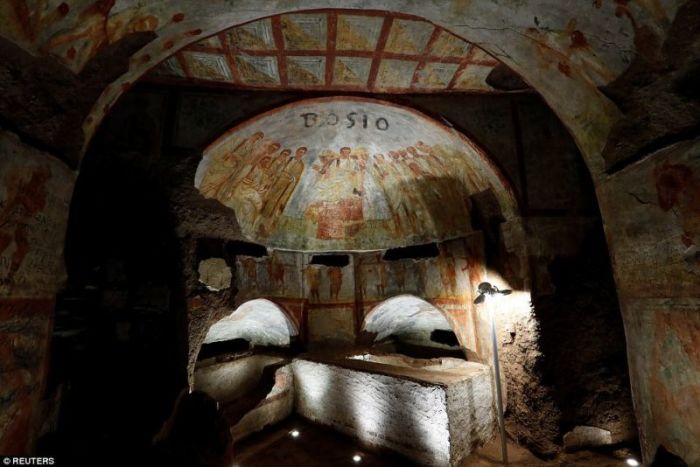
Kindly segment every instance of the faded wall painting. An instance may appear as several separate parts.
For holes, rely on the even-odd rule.
[[[42,297],[51,296],[55,293],[56,277],[62,266],[63,241],[74,180],[74,174],[58,160],[24,146],[15,136],[0,131],[0,297]]]
[[[241,303],[249,299],[262,296],[292,298],[299,298],[303,297],[302,258],[298,253],[279,251],[273,251],[270,256],[260,258],[242,255],[237,256],[235,270],[236,284],[240,291],[235,299]]]
[[[610,177],[604,185],[600,203],[603,213],[618,213],[615,223],[607,223],[606,228],[611,246],[611,255],[617,269],[618,286],[623,295],[642,297],[680,296],[697,298],[700,285],[700,164],[697,159],[700,148],[700,140],[680,143],[654,155],[650,165],[634,165]]]
[[[285,309],[299,327],[302,336],[312,342],[332,340],[352,343],[361,329],[361,325],[369,313],[388,299],[408,295],[419,297],[442,311],[456,333],[461,344],[485,358],[490,352],[484,336],[488,336],[488,323],[483,322],[484,313],[477,315],[473,302],[476,284],[486,279],[481,232],[465,237],[438,244],[439,256],[413,259],[385,260],[382,252],[352,253],[346,266],[330,266],[312,263],[313,254],[299,252],[275,251],[266,257],[237,256],[234,281],[239,291],[236,297],[236,305],[258,298],[265,298]]]
[[[49,339],[51,331],[51,318],[54,308],[54,299],[12,299],[0,298],[0,452],[6,454],[27,452],[32,442],[29,429],[35,423],[43,388],[42,382],[45,378]]]
[[[642,164],[633,164],[610,176],[603,186],[599,198],[604,219],[615,218],[615,222],[607,223],[606,228],[612,261],[615,267],[618,292],[625,324],[631,382],[641,403],[636,406],[637,420],[643,428],[642,449],[652,457],[659,443],[687,460],[689,465],[697,465],[700,460],[700,419],[695,415],[700,412],[700,298],[700,183],[700,139],[680,142],[652,155]]]
[[[308,100],[285,106],[257,117],[229,131],[206,149],[196,175],[195,185],[205,197],[215,199],[235,211],[244,233],[250,239],[269,246],[297,250],[371,250],[455,238],[471,232],[469,195],[492,189],[504,206],[513,206],[511,194],[483,154],[470,142],[456,132],[415,111],[379,101],[340,97]]]

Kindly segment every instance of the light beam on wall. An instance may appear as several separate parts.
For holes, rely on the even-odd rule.
[[[493,354],[493,363],[495,375],[495,382],[497,397],[497,405],[499,421],[499,428],[503,463],[507,466],[508,462],[505,428],[502,392],[500,377],[500,366],[499,362],[494,310],[488,310],[490,317]],[[478,295],[474,302],[476,304],[484,303],[488,298],[492,300],[500,295],[508,295],[513,292],[507,289],[499,290],[498,287],[487,282],[481,282],[477,288]]]
[[[363,328],[367,332],[376,333],[376,342],[393,335],[408,341],[417,341],[431,344],[430,333],[435,330],[453,331],[450,323],[440,310],[425,300],[411,295],[400,295],[386,300],[377,306],[368,313]]]
[[[296,336],[298,332],[293,324],[279,306],[268,300],[258,299],[244,303],[228,316],[213,324],[205,337],[204,344],[227,341],[241,338],[247,340],[253,345],[270,345],[284,347],[290,345],[292,335]]]

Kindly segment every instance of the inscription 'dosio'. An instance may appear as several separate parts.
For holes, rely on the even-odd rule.
[[[313,127],[332,126],[341,125],[347,128],[363,128],[361,129],[375,128],[381,131],[386,131],[389,127],[389,123],[387,119],[383,117],[374,118],[367,115],[354,112],[347,113],[343,118],[332,112],[321,114],[311,112],[300,115],[304,123],[304,127],[308,128]]]

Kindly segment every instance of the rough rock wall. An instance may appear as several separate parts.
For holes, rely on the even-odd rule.
[[[596,226],[582,242],[581,253],[555,258],[549,267],[555,290],[553,294],[540,296],[535,299],[535,313],[540,322],[542,350],[545,356],[542,363],[542,369],[556,384],[555,399],[559,405],[567,407],[562,412],[560,423],[563,432],[568,432],[576,425],[587,425],[604,428],[612,433],[613,442],[635,441],[637,434],[634,418],[630,416],[632,408],[622,317],[617,306],[617,293],[605,249],[605,239],[600,227]],[[565,367],[580,377],[573,381],[566,372],[560,370]],[[562,399],[566,399],[568,404],[562,404]]]
[[[64,385],[62,413],[71,412],[70,424],[59,421],[58,431],[52,435],[65,445],[67,439],[80,439],[85,449],[74,449],[68,462],[77,465],[96,451],[117,452],[112,447],[116,445],[148,448],[140,441],[150,439],[170,413],[178,393],[187,386],[188,324],[202,317],[204,333],[211,313],[229,311],[231,289],[213,294],[197,281],[198,240],[210,233],[224,239],[235,235],[235,219],[196,199],[190,203],[191,174],[183,175],[188,159],[160,149],[160,134],[154,132],[160,127],[140,125],[158,105],[139,106],[139,98],[124,102],[126,113],[106,127],[104,138],[98,138],[82,166],[71,210],[66,253],[70,284],[58,299],[64,313],[56,315],[62,329],[75,327],[78,320],[90,323],[85,332],[73,338],[58,338],[60,352],[54,360],[52,383]],[[128,121],[132,117],[143,132],[134,132]],[[127,458],[126,449],[114,455]],[[103,399],[108,398],[114,402],[104,406]],[[97,405],[103,408],[98,412],[93,409]],[[194,362],[198,348],[191,355]]]
[[[34,438],[42,420],[40,402],[46,382],[49,345],[54,313],[55,295],[65,276],[62,251],[66,228],[68,212],[75,176],[64,164],[50,155],[21,142],[14,134],[0,130],[0,382],[0,451],[4,454],[28,454],[33,448]]]
[[[261,430],[266,427],[279,422],[285,419],[293,413],[294,407],[294,390],[295,390],[292,367],[291,363],[277,369],[275,375],[275,382],[273,388],[263,401],[252,410],[245,415],[235,426],[231,428],[231,433],[235,442],[253,433]]]
[[[234,400],[242,396],[256,385],[265,367],[282,361],[282,357],[277,357],[265,355],[251,355],[245,357],[232,360],[199,365],[195,370],[194,377],[194,389],[204,391],[219,402],[225,402]]]
[[[5,39],[0,37],[0,119],[9,124],[11,129],[41,148],[48,148],[72,167],[77,167],[84,139],[82,124],[91,107],[108,84],[128,68],[129,56],[156,36],[151,33],[138,32],[118,41],[104,49],[78,74],[69,71],[53,59],[34,57]]]

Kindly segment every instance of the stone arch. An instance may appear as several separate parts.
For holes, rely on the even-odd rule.
[[[658,2],[630,2],[629,6],[620,2],[584,2],[592,13],[588,19],[576,14],[578,7],[562,9],[557,1],[505,2],[495,6],[491,1],[478,1],[438,5],[434,3],[425,5],[425,14],[450,25],[446,15],[454,15],[454,31],[479,43],[523,75],[543,96],[572,132],[585,155],[596,182],[600,180],[601,159],[599,153],[618,113],[613,104],[597,91],[594,81],[586,77],[584,66],[572,63],[561,52],[567,46],[548,43],[549,34],[546,29],[557,35],[563,33],[566,20],[575,16],[590,23],[600,22],[599,36],[594,28],[578,25],[589,37],[601,42],[614,38],[615,31],[633,40],[632,30],[651,30],[661,41],[668,24],[673,17],[680,2],[669,2],[658,8],[663,11],[655,18],[650,6]],[[235,18],[261,14],[258,3],[251,0],[239,2],[225,14],[220,14],[227,4],[222,0],[208,5],[197,16],[195,2],[188,6],[186,12],[175,11],[175,1],[153,3],[140,6],[127,0],[112,14],[128,20],[155,7],[166,15],[172,14],[172,21],[162,20],[158,39],[134,58],[145,58],[149,51],[175,49],[191,39],[193,35],[205,35],[215,29],[212,25],[198,30],[198,18],[212,18],[221,17],[223,21],[236,22]],[[55,14],[49,30],[36,32],[24,39],[3,21],[2,34],[38,54],[45,43],[55,32],[75,26],[81,13],[90,7],[89,2],[70,1],[61,3],[58,11],[66,20],[56,20]],[[145,71],[135,60],[133,68],[116,82],[97,104],[95,109],[107,107]],[[635,47],[629,42],[619,44],[612,40],[607,48],[634,53]],[[528,34],[533,17],[548,26],[535,34]],[[86,120],[86,143],[89,139],[102,116],[98,119]],[[619,19],[621,28],[600,19],[599,11],[614,22],[613,15]],[[609,208],[604,206],[603,215],[613,221],[616,204]],[[308,8],[318,6],[318,1],[301,2],[296,8]],[[539,71],[533,64],[542,52],[543,67]],[[341,6],[360,7],[360,1],[347,1]],[[618,247],[618,260],[626,258],[627,252]],[[444,16],[435,11],[439,6],[445,9]],[[10,7],[2,5],[2,18]],[[515,18],[519,16],[528,20],[519,24]],[[523,9],[522,15],[515,15],[515,9]],[[572,38],[581,36],[576,31],[571,31]],[[565,103],[572,104],[572,110],[565,109]],[[628,329],[636,332],[633,322]],[[529,73],[522,73],[529,67],[533,67]],[[547,89],[550,78],[553,89]],[[401,2],[398,7],[406,6],[408,2]],[[483,14],[490,5],[494,9]],[[549,10],[556,13],[541,15]],[[268,9],[277,8],[273,3]]]
[[[434,330],[449,331],[453,332],[459,341],[461,347],[466,348],[463,342],[461,342],[458,322],[453,317],[438,306],[414,295],[402,294],[387,299],[378,304],[365,315],[361,327],[361,331],[372,336],[374,341],[382,340],[392,335],[404,338],[408,341],[430,341],[430,335]]]
[[[223,406],[224,418],[231,428],[232,437],[236,440],[261,429],[268,424],[280,421],[290,414],[293,399],[291,370],[288,359],[276,352],[240,352],[236,349],[229,353],[230,349],[219,348],[194,364],[189,375],[189,390],[203,391]],[[200,351],[206,346],[235,339],[245,339],[253,346],[289,347],[299,332],[295,323],[283,308],[271,300],[260,298],[244,302],[228,315],[212,324],[205,335]],[[272,402],[272,408],[261,409],[265,416],[254,410],[271,402],[271,395],[276,389],[283,394],[276,394],[285,398],[288,402],[281,409]],[[216,358],[220,350],[227,354],[226,358]]]
[[[486,0],[441,4],[404,0],[376,7],[423,18],[482,48],[513,70],[539,92],[572,133],[580,148],[595,179],[603,173],[601,153],[610,129],[620,114],[616,106],[597,89],[618,76],[631,60],[635,50],[634,39],[635,31],[647,28],[662,36],[678,7],[675,3],[659,12],[643,3],[620,7],[607,3],[581,4],[581,9],[561,9],[556,2],[538,1],[494,4]],[[123,20],[137,21],[140,17],[157,19],[151,27],[159,36],[133,55],[129,70],[109,85],[84,121],[85,148],[102,119],[123,92],[153,66],[187,45],[233,26],[282,13],[292,13],[326,8],[328,4],[314,0],[301,0],[281,11],[276,4],[261,4],[252,0],[238,2],[233,6],[223,0],[209,3],[205,9],[195,2],[184,4],[172,1],[160,2],[157,7],[125,5],[120,12]],[[35,36],[27,38],[18,31],[11,31],[11,37],[28,49],[43,50],[50,38],[69,25],[64,21],[57,21],[48,25],[38,41]],[[337,6],[349,10],[363,10],[364,4],[359,0],[346,0]],[[539,28],[517,18],[535,18],[535,25],[546,24],[547,28]],[[589,70],[599,68],[602,72],[594,75]]]
[[[242,338],[246,339],[253,345],[269,345],[281,347],[290,346],[293,337],[299,336],[299,328],[283,307],[270,300],[261,298],[247,301],[238,306],[232,313],[212,324],[205,335],[202,345]]]

